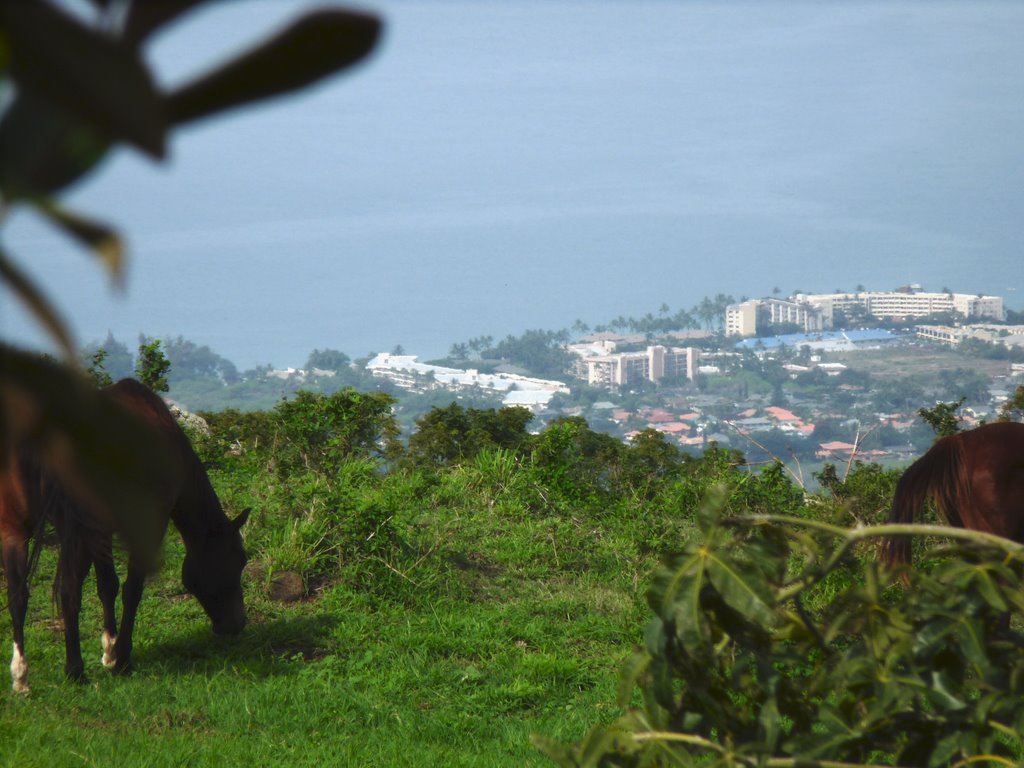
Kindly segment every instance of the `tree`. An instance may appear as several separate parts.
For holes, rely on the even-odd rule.
[[[1020,385],[1002,406],[999,411],[998,420],[1003,421],[1011,421],[1024,419],[1024,385]]]
[[[917,412],[921,419],[931,427],[938,437],[951,436],[961,431],[962,418],[957,412],[964,404],[966,397],[962,397],[954,402],[938,402],[933,408],[920,408]]]
[[[973,403],[987,403],[990,398],[989,386],[990,382],[989,377],[973,369],[957,368],[953,370],[945,369],[940,371],[938,377],[938,394],[940,398],[954,398],[959,396],[963,397],[965,401]]]
[[[365,393],[348,388],[328,396],[301,390],[291,399],[282,402],[273,410],[278,434],[278,472],[284,475],[293,470],[303,469],[326,471],[350,457],[391,458],[398,453],[397,439],[399,431],[392,412],[394,398],[381,392]]]
[[[699,329],[701,323],[691,313],[685,309],[679,309],[672,318],[672,326],[677,329],[683,330],[690,329]]]
[[[508,336],[496,345],[493,351],[495,355],[543,377],[554,378],[563,377],[573,357],[564,347],[568,340],[568,332],[561,331],[527,330],[520,337]]]
[[[705,329],[709,331],[711,330],[715,319],[717,310],[714,301],[710,298],[706,296],[692,310],[693,314],[701,320],[704,324]]]
[[[179,381],[213,379],[228,384],[239,382],[240,378],[236,367],[232,362],[215,353],[206,345],[201,346],[180,336],[163,343],[163,349],[170,363],[174,374],[168,377],[171,384]]]
[[[534,418],[529,410],[521,407],[490,409],[463,408],[459,403],[452,403],[446,407],[433,409],[416,421],[415,431],[409,438],[408,458],[415,465],[433,467],[456,464],[473,458],[486,448],[501,448],[518,452],[523,450],[531,438],[525,427]]]
[[[106,339],[101,343],[87,346],[85,350],[85,356],[88,360],[101,350],[104,352],[103,359],[103,367],[114,381],[134,375],[134,357],[127,345],[114,338],[109,331]]]
[[[170,388],[166,377],[172,365],[161,349],[161,343],[159,338],[147,343],[143,338],[139,346],[135,372],[138,381],[155,392],[167,392]]]
[[[87,375],[93,380],[97,387],[101,388],[109,386],[113,384],[113,380],[104,368],[104,362],[107,356],[106,350],[101,347],[94,352],[89,361],[86,371]]]
[[[615,482],[626,492],[638,498],[649,499],[653,498],[660,486],[675,475],[679,469],[681,461],[681,454],[678,448],[669,441],[664,433],[648,427],[634,437],[621,457]]]
[[[593,431],[583,417],[563,417],[553,420],[532,442],[531,464],[539,479],[565,504],[571,508],[585,507],[599,502],[607,497],[626,447],[618,440],[607,434]]]
[[[351,365],[351,359],[344,353],[333,349],[325,348],[324,350],[314,349],[310,354],[304,366],[306,371],[312,371],[315,369],[339,372],[346,369]]]

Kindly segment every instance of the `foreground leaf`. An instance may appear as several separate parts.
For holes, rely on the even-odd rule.
[[[55,103],[60,104],[80,121],[94,127],[98,133],[112,141],[124,141],[157,158],[163,157],[165,150],[165,126],[160,99],[149,73],[136,48],[99,30],[86,27],[73,18],[47,3],[36,0],[0,3],[0,23],[7,31],[11,52],[11,72],[20,89],[39,92]]]
[[[0,248],[0,280],[7,283],[12,292],[22,300],[30,311],[58,344],[67,359],[73,359],[75,355],[75,346],[67,327],[52,305],[35,283],[10,260],[4,251]]]
[[[371,15],[335,10],[326,10],[308,14],[262,45],[230,63],[169,95],[165,103],[169,122],[178,124],[202,118],[224,110],[282,94],[304,87],[357,62],[370,53],[378,39],[381,27],[379,20]]]
[[[15,446],[27,448],[38,456],[45,469],[54,475],[80,502],[87,505],[105,524],[122,532],[126,541],[151,558],[155,556],[164,528],[159,524],[157,484],[150,481],[170,460],[164,441],[155,439],[152,429],[105,398],[82,373],[0,343],[0,444],[6,457]]]

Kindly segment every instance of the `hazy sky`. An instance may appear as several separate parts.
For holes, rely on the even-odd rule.
[[[1012,2],[686,2],[389,0],[361,4],[386,19],[386,39],[370,62],[305,94],[175,133],[171,162],[160,167],[125,149],[66,199],[71,205],[119,224],[131,247],[133,266],[127,297],[112,297],[90,259],[22,212],[8,219],[3,244],[51,290],[84,343],[113,333],[133,345],[138,333],[183,336],[208,345],[241,365],[300,365],[313,347],[334,347],[356,356],[401,345],[428,358],[471,336],[604,322],[617,315],[693,306],[704,294],[767,295],[773,290],[890,289],[901,283],[1003,295],[1013,309],[1024,304],[1020,251],[1024,169],[1024,4]],[[148,54],[168,87],[295,13],[300,3],[235,1],[197,15],[160,36]],[[33,343],[30,322],[0,294],[0,333]]]

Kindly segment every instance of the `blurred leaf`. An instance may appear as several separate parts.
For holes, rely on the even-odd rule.
[[[650,655],[642,651],[637,651],[629,658],[623,667],[618,686],[618,703],[621,708],[629,705],[634,688],[638,685],[643,677],[649,670],[651,659]]]
[[[61,105],[51,101],[42,94],[31,90],[18,92],[14,101],[3,113],[0,123],[0,191],[9,199],[46,196],[67,186],[87,173],[105,157],[111,143],[91,127],[77,118]]]
[[[124,141],[157,158],[164,157],[166,128],[160,100],[148,70],[135,47],[100,30],[86,27],[57,8],[39,0],[0,3],[0,23],[7,31],[11,52],[11,73],[21,92],[36,90],[111,141]]]
[[[82,373],[0,343],[0,438],[5,446],[16,445],[28,447],[71,494],[105,524],[118,528],[127,542],[145,556],[154,557],[163,532],[156,479],[171,460],[166,442],[155,438],[152,429],[102,395]]]
[[[137,43],[154,31],[197,5],[201,4],[205,0],[137,0],[130,5],[123,29],[123,35],[128,40]],[[97,3],[104,0],[92,0]]]
[[[226,109],[296,90],[353,64],[368,55],[377,42],[382,27],[375,16],[338,10],[322,10],[305,16],[257,48],[194,82],[175,91],[166,98],[165,107],[169,122],[178,124],[205,117]]]
[[[125,271],[125,255],[121,240],[115,231],[106,225],[80,216],[71,212],[48,199],[34,201],[37,209],[73,238],[93,251],[108,270],[116,287],[123,288]]]
[[[684,646],[691,650],[699,647],[707,639],[700,599],[701,591],[705,583],[706,554],[702,549],[697,552],[674,558],[665,564],[657,573],[648,594],[648,602],[659,617],[666,621],[670,621]]]
[[[1008,610],[1008,606],[1002,595],[991,577],[985,569],[978,567],[974,581],[977,588],[988,604],[997,611],[1004,612]]]
[[[761,594],[761,584],[749,578],[738,564],[727,559],[716,552],[710,554],[707,564],[709,578],[719,593],[728,605],[747,619],[766,627],[772,627],[777,623],[775,613]]]
[[[69,331],[55,309],[31,280],[9,259],[4,251],[0,248],[0,277],[10,288],[15,295],[22,300],[30,311],[50,334],[53,339],[58,343],[67,359],[72,360],[75,356],[75,347]]]

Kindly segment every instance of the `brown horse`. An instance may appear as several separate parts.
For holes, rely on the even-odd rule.
[[[930,450],[907,469],[898,482],[889,518],[889,523],[900,524],[914,523],[925,501],[930,498],[949,525],[993,534],[1024,544],[1024,423],[998,422],[937,440]],[[884,541],[884,556],[890,564],[908,563],[911,558],[911,536],[891,536]]]
[[[57,582],[65,631],[67,676],[81,680],[84,670],[78,629],[82,585],[91,565],[95,568],[98,593],[103,607],[102,662],[117,672],[127,671],[131,666],[132,634],[151,553],[128,540],[127,576],[122,595],[123,612],[119,631],[116,623],[115,604],[119,584],[113,561],[113,534],[124,532],[104,513],[76,500],[47,475],[27,451],[7,451],[0,483],[0,529],[14,639],[11,669],[14,691],[28,691],[24,641],[24,624],[28,600],[29,540],[39,535],[46,520],[53,520],[60,542]],[[198,457],[161,398],[134,380],[123,380],[103,391],[106,397],[147,424],[164,446],[168,460],[156,467],[146,481],[159,491],[162,504],[150,528],[161,540],[171,519],[181,535],[187,552],[182,568],[183,586],[199,600],[218,634],[238,634],[246,623],[240,576],[247,559],[239,532],[248,515],[248,509],[232,521],[226,516]]]

